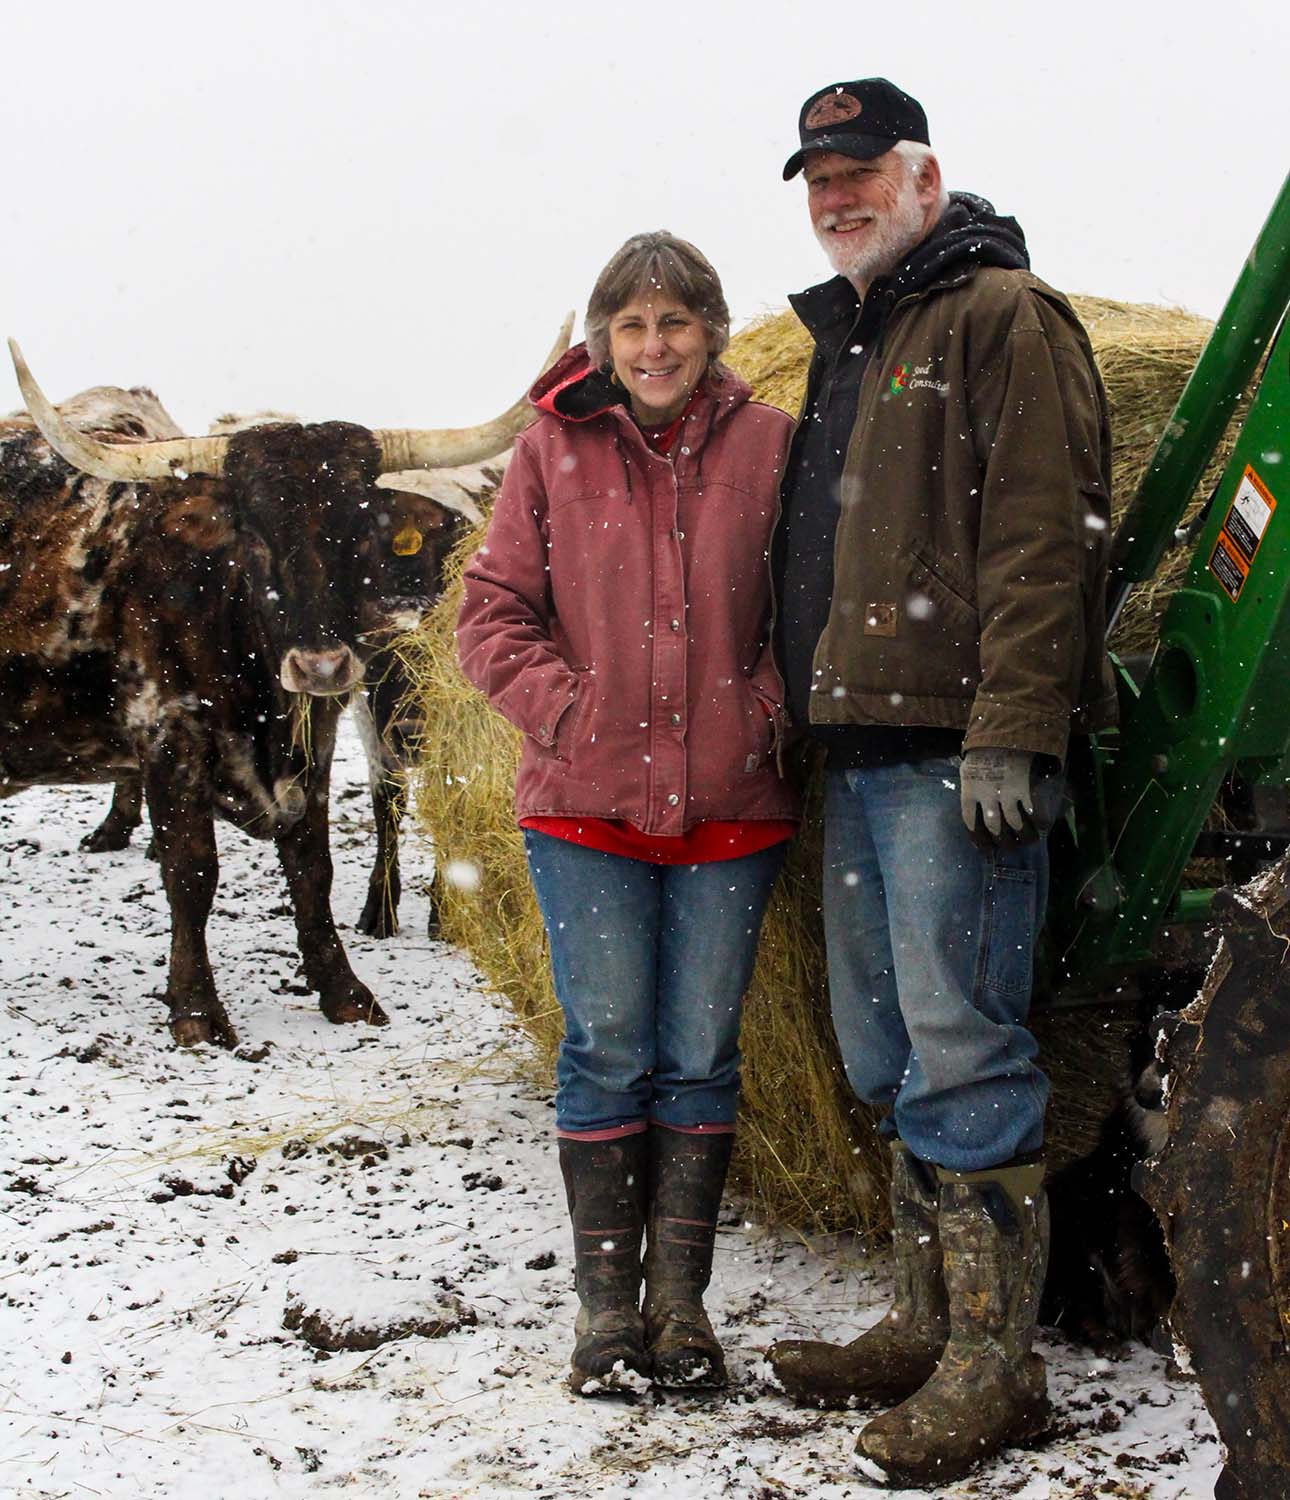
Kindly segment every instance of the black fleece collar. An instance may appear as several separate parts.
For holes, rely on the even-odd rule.
[[[556,395],[553,403],[554,409],[560,416],[575,420],[585,420],[602,413],[615,406],[627,404],[627,393],[605,370],[591,369],[584,377],[567,386]]]

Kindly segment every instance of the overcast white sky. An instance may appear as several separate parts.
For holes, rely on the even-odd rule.
[[[200,431],[219,410],[269,407],[378,425],[456,425],[490,418],[527,386],[568,307],[582,308],[597,270],[629,232],[665,226],[695,241],[719,268],[737,324],[828,273],[808,227],[800,181],[781,183],[802,99],[825,83],[882,73],[921,99],[950,185],[981,192],[1024,224],[1037,271],[1060,288],[1218,312],[1290,163],[1290,6],[1279,0],[918,3],[834,4],[483,0],[446,6],[402,0],[257,0],[28,4],[0,0],[4,63],[0,118],[8,187],[0,198],[0,332],[18,336],[37,376],[56,400],[93,383],[150,384],[185,427]],[[8,364],[0,374],[0,411],[19,402]]]

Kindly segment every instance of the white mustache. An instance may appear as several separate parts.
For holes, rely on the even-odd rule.
[[[871,222],[877,217],[872,211],[849,211],[842,213],[826,213],[821,216],[817,226],[822,230],[829,230],[843,224]]]

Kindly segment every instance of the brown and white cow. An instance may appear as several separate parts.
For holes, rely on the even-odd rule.
[[[347,423],[264,426],[233,435],[117,445],[88,437],[50,407],[11,344],[27,408],[54,453],[14,455],[30,479],[21,491],[0,493],[0,797],[36,784],[111,780],[140,766],[172,920],[167,994],[171,1033],[178,1043],[234,1045],[236,1036],[215,990],[204,934],[218,879],[214,816],[275,842],[290,889],[305,976],[330,1021],[384,1023],[384,1013],[350,966],[331,918],[327,791],[337,718],[363,675],[364,639],[386,628],[399,535],[408,543],[403,493],[377,486],[383,475],[477,461],[504,450],[532,416],[525,400],[480,428],[441,432],[373,431]],[[4,445],[42,442],[33,432]],[[568,345],[567,324],[552,358]]]
[[[182,431],[149,388],[101,386],[86,390],[59,404],[56,410],[62,419],[88,436],[110,442],[130,443],[181,438]],[[0,419],[0,569],[5,568],[5,528],[34,484],[43,484],[42,472],[54,460],[30,415],[23,409]],[[122,774],[115,782],[111,807],[102,822],[82,840],[82,847],[93,852],[123,849],[141,820],[142,780],[137,768]],[[83,475],[77,480],[83,498],[88,500],[109,482]]]

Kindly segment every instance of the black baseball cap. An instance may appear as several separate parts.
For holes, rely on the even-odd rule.
[[[920,103],[884,78],[871,78],[830,85],[812,95],[803,105],[799,118],[800,147],[786,162],[782,175],[787,182],[802,169],[806,150],[832,151],[865,161],[886,153],[901,139],[930,144],[926,115]]]

